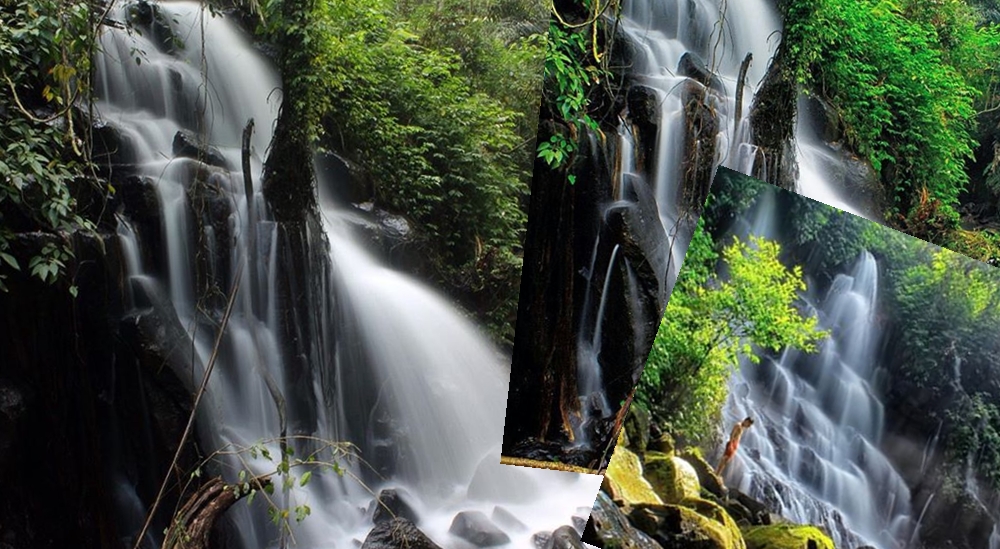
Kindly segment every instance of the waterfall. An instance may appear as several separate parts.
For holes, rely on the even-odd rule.
[[[718,112],[720,132],[717,141],[720,146],[717,163],[748,173],[754,166],[758,151],[749,142],[748,116],[754,90],[764,76],[767,64],[777,45],[777,33],[781,28],[780,20],[769,0],[747,0],[735,3],[721,0],[625,0],[621,23],[628,36],[638,47],[638,57],[633,71],[640,83],[654,89],[660,98],[661,120],[657,146],[656,173],[653,178],[664,224],[668,227],[676,217],[676,203],[682,163],[682,144],[687,130],[684,121],[683,92],[692,85],[702,86],[681,73],[682,57],[692,54],[706,64],[706,68],[715,74],[708,91],[707,99]],[[737,82],[742,61],[748,52],[754,59],[747,73],[738,128],[735,110]]]
[[[752,142],[749,115],[754,96],[765,75],[768,64],[780,41],[781,22],[771,0],[624,0],[620,23],[629,38],[637,47],[637,59],[632,70],[637,82],[653,89],[658,96],[661,113],[656,149],[656,173],[651,175],[665,227],[675,222],[678,185],[682,179],[683,143],[686,133],[683,99],[687,90],[706,88],[691,77],[692,66],[702,64],[710,73],[706,99],[718,116],[719,124],[717,164],[748,174],[767,161]],[[832,174],[845,172],[842,158],[820,139],[816,121],[809,117],[800,98],[795,134],[795,156],[800,169],[796,192],[847,211],[871,217],[870,205],[855,197],[847,197]],[[741,64],[748,53],[752,58],[739,102],[736,97]],[[738,104],[741,112],[735,113]]]
[[[796,522],[825,525],[838,547],[851,548],[869,544],[884,549],[902,547],[913,531],[909,488],[878,447],[884,432],[884,413],[876,382],[880,374],[877,358],[877,346],[881,333],[874,316],[878,287],[878,266],[872,254],[864,251],[849,274],[838,274],[823,299],[808,305],[818,313],[821,327],[830,331],[832,336],[821,343],[817,354],[808,355],[787,349],[777,357],[763,357],[759,366],[745,362],[730,380],[730,394],[723,413],[727,427],[750,415],[758,422],[744,436],[741,449],[727,473],[728,483],[769,504],[776,511]]]
[[[510,532],[511,547],[526,547],[533,532],[555,529],[592,502],[601,477],[500,466],[499,462],[510,361],[449,301],[409,277],[377,263],[344,222],[347,206],[323,202],[323,233],[309,242],[328,244],[327,261],[306,265],[280,265],[277,249],[284,244],[258,187],[280,100],[278,75],[234,25],[193,2],[165,2],[154,7],[183,45],[163,40],[162,32],[131,33],[121,28],[105,28],[95,66],[96,109],[101,120],[118,131],[131,153],[136,172],[126,183],[137,189],[151,188],[155,223],[137,223],[120,213],[118,232],[131,288],[147,297],[159,295],[177,317],[187,337],[193,379],[200,380],[212,354],[223,301],[206,289],[227,291],[239,280],[240,287],[197,421],[202,447],[207,450],[244,448],[261,442],[275,456],[284,419],[276,404],[284,398],[288,422],[296,436],[353,443],[365,460],[389,464],[390,476],[380,480],[355,459],[343,463],[350,475],[316,474],[311,482],[274,495],[278,504],[309,504],[313,514],[291,528],[298,546],[350,548],[373,526],[365,510],[379,488],[402,487],[413,496],[419,527],[446,549],[462,544],[447,532],[456,511],[491,510],[499,503],[529,527],[525,532]],[[308,372],[293,370],[283,355],[277,289],[279,269],[304,269],[317,298],[310,309],[313,350]],[[229,514],[241,548],[275,547],[278,532],[268,521],[265,503],[258,498],[253,505],[238,504]],[[133,479],[115,476],[115,500],[120,502],[122,528],[135,535],[141,509]],[[203,137],[215,167],[173,154],[180,130]],[[251,117],[255,122],[250,164],[256,190],[247,197],[240,167],[242,128]],[[218,469],[231,483],[244,465],[259,474],[275,468],[265,457],[226,457]],[[136,4],[116,6],[111,17],[124,21]],[[149,532],[145,546],[160,546],[159,533]],[[365,488],[350,477],[376,480]]]

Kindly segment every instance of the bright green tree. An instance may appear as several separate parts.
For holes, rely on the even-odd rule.
[[[805,287],[800,266],[786,267],[780,260],[781,247],[778,243],[757,237],[736,241],[722,249],[720,269],[713,269],[718,258],[709,236],[700,223],[685,260],[685,264],[657,333],[640,385],[639,399],[669,423],[673,430],[694,442],[703,441],[710,435],[727,394],[726,382],[742,356],[756,364],[759,360],[754,347],[775,352],[791,346],[811,353],[825,333],[817,328],[817,317],[804,315],[796,307],[798,295]]]

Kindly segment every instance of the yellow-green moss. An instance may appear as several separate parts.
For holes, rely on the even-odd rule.
[[[610,487],[613,497],[624,501],[630,504],[654,504],[658,505],[663,503],[650,484],[643,476],[643,467],[638,456],[622,445],[618,445],[611,459],[605,475],[605,480]]]
[[[681,547],[696,544],[698,548],[713,549],[746,549],[739,531],[728,528],[724,524],[702,515],[690,508],[677,505],[664,505],[657,508],[645,508],[636,510],[629,516],[636,527],[651,535],[659,532],[660,537],[664,536],[672,542],[671,546]],[[670,525],[668,532],[660,531],[660,527],[665,524]]]
[[[685,461],[672,455],[655,452],[647,452],[645,463],[645,476],[656,492],[667,503],[678,503],[687,498],[695,498],[699,497],[701,489],[697,474],[693,467]]]
[[[740,549],[745,549],[746,545],[739,527],[730,514],[720,505],[714,502],[699,498],[686,498],[681,503],[682,506],[689,508],[719,524],[727,532],[729,537],[732,541],[732,547]]]
[[[818,549],[835,549],[832,540],[818,528],[813,526],[791,525],[773,525],[767,526],[751,527],[745,530],[743,536],[746,542],[747,549],[808,549],[810,540],[814,540]]]
[[[719,497],[724,497],[725,493],[725,485],[723,480],[720,476],[716,474],[714,469],[704,458],[701,452],[698,448],[690,448],[679,454],[679,457],[689,463],[693,467],[697,474],[701,486],[709,492]]]

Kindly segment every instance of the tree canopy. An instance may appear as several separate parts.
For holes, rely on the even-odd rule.
[[[639,400],[672,424],[673,429],[695,442],[710,437],[727,393],[726,384],[734,368],[738,366],[742,357],[755,363],[760,359],[754,348],[774,352],[788,346],[811,352],[826,334],[817,328],[817,317],[800,312],[797,306],[800,292],[806,289],[801,266],[786,267],[780,258],[781,246],[776,242],[753,236],[745,240],[736,239],[719,251],[700,221],[656,337],[640,383]]]

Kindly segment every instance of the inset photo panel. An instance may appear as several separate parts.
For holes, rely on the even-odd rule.
[[[1000,269],[844,211],[720,167],[662,319],[582,541],[598,547],[779,547],[860,548],[932,547],[995,548],[1000,544],[1000,456],[995,443],[1000,435]]]

